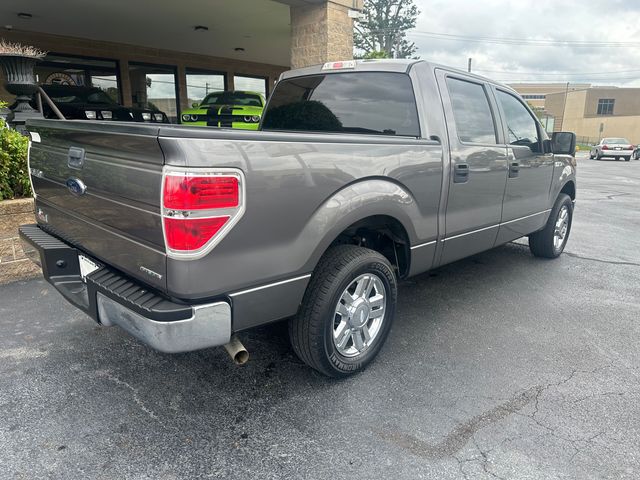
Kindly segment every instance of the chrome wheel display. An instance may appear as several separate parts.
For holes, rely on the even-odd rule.
[[[354,357],[361,354],[371,346],[380,332],[385,316],[387,294],[382,280],[375,274],[368,273],[359,276],[351,282],[341,295],[335,310],[333,329],[333,340],[336,350],[345,357]]]
[[[568,208],[565,204],[561,209],[559,213],[555,224],[554,233],[554,247],[556,251],[560,250],[562,247],[569,228],[569,212]]]

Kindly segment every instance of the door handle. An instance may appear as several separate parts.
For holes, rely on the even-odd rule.
[[[509,178],[515,178],[519,176],[519,170],[520,166],[518,161],[511,161],[509,164]]]
[[[469,176],[469,165],[465,163],[456,163],[454,169],[454,183],[467,183]]]

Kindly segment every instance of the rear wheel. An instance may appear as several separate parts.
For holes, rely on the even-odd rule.
[[[626,156],[625,158],[624,156],[624,160],[628,162],[628,160],[629,162],[631,158],[630,156]]]
[[[593,151],[590,151],[589,156],[590,159],[594,159],[595,157],[595,153],[594,155]]]
[[[313,274],[298,314],[288,322],[290,338],[294,350],[301,360],[323,374],[333,377],[344,377],[360,371],[376,357],[388,336],[394,317],[397,298],[397,281],[392,267],[387,259],[376,251],[352,245],[341,245],[330,249],[322,258]]]
[[[551,212],[545,228],[539,231],[529,235],[529,246],[532,253],[536,256],[546,258],[557,258],[563,251],[569,237],[572,222],[573,206],[571,199],[568,195],[561,193],[558,197]]]

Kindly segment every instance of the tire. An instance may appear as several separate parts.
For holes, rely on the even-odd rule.
[[[345,377],[362,370],[377,356],[389,333],[394,319],[397,297],[397,281],[393,268],[384,256],[373,250],[351,245],[341,245],[332,248],[325,253],[314,271],[297,315],[289,321],[289,336],[294,351],[302,361],[322,374],[335,378]],[[369,290],[369,294],[356,295],[358,288]],[[370,340],[366,341],[365,328],[369,334]],[[382,294],[383,298],[368,302]]]
[[[595,160],[599,160],[597,161],[601,160],[602,157],[596,152],[595,156]]]
[[[625,156],[627,157],[623,157],[626,162],[629,162],[631,158],[630,156]]]
[[[558,197],[552,209],[546,225],[542,230],[529,235],[529,246],[530,250],[534,256],[545,258],[557,258],[563,252],[570,234],[573,214],[573,204],[571,198],[562,192]],[[567,213],[564,222],[560,223],[560,217],[563,211]],[[556,233],[556,228],[560,229]]]
[[[620,157],[616,157],[618,156],[614,157],[615,162],[616,161],[619,161],[620,159]]]
[[[593,159],[592,160],[595,158],[595,154],[594,156],[593,152],[590,151],[589,155],[589,159]]]

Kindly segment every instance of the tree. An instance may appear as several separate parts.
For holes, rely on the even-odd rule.
[[[356,57],[367,58],[383,58],[379,52],[383,52],[387,58],[411,58],[417,50],[415,43],[406,39],[406,32],[416,26],[416,20],[420,12],[412,0],[365,0],[362,20],[355,23],[354,36],[354,43],[357,53]]]
[[[375,50],[377,51],[372,51],[364,54],[361,58],[364,59],[383,59],[390,58],[386,51],[381,51]]]

